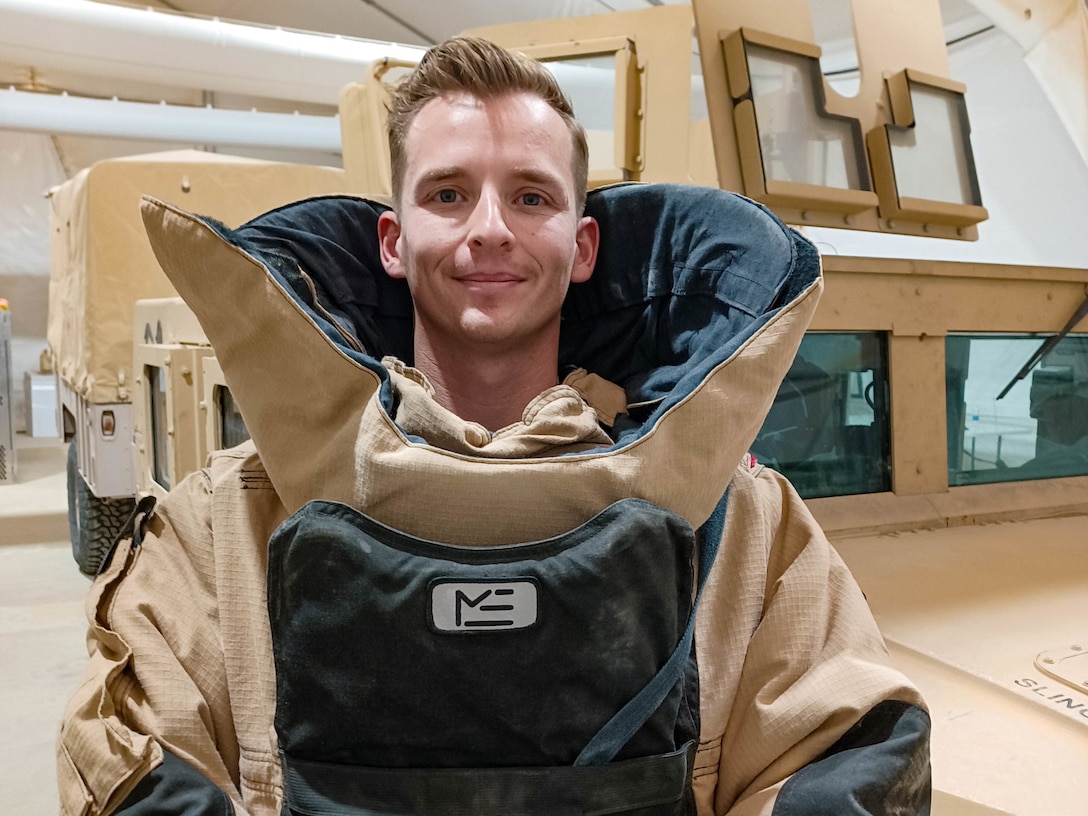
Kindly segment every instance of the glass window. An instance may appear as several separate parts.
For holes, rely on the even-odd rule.
[[[156,366],[145,366],[145,378],[149,394],[149,409],[151,432],[153,479],[166,490],[170,490],[172,486],[170,476],[170,452],[168,426],[166,384],[166,373],[163,368]]]
[[[748,64],[765,179],[853,190],[871,190],[864,154],[860,126],[856,120],[829,114],[822,107],[822,77],[818,60],[793,53],[747,44]]]
[[[972,336],[958,335],[946,339],[949,484],[953,486],[1088,474],[1088,335],[1068,335],[1041,357],[1036,366],[1010,388],[1003,398],[997,398],[1045,341],[1047,336],[1033,335]]]
[[[585,128],[589,150],[589,169],[591,173],[618,173],[615,163],[615,119],[616,59],[614,54],[579,57],[566,57],[560,60],[545,61],[544,65],[551,71],[570,100],[576,115]]]
[[[889,433],[887,387],[886,345],[884,334],[872,332],[848,333],[814,332],[806,334],[765,422],[751,449],[758,460],[786,474],[804,498],[811,498],[888,491],[890,487]]]
[[[969,126],[963,94],[910,82],[909,87],[916,124],[906,128],[890,127],[888,133],[899,196],[978,206],[981,202],[969,139]]]
[[[219,422],[219,444],[221,448],[231,448],[249,439],[250,435],[242,417],[228,388],[217,385],[214,389],[215,400]]]

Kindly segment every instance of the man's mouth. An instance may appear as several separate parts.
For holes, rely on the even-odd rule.
[[[509,273],[474,273],[459,277],[457,279],[461,283],[488,285],[489,284],[509,284],[521,282],[521,278]]]

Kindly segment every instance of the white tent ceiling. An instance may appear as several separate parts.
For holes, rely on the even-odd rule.
[[[92,0],[0,0],[0,88],[14,88],[13,97],[43,96],[65,91],[72,95],[186,106],[303,114],[315,118],[335,115],[332,97],[298,90],[288,59],[262,58],[266,68],[223,68],[250,79],[217,86],[198,78],[201,71],[213,70],[212,59],[194,43],[160,47],[135,35],[115,45],[56,24],[40,26],[22,40],[12,34],[17,10],[43,14],[46,7],[70,5],[102,13],[103,4]],[[322,33],[326,46],[332,43],[330,35],[424,46],[471,28],[498,23],[639,9],[677,0],[349,0],[147,0],[140,7],[111,2],[112,10],[158,16],[195,15],[222,20]],[[44,282],[48,274],[48,209],[41,194],[99,159],[195,145],[193,140],[168,142],[104,137],[105,131],[87,130],[88,135],[73,135],[71,128],[51,127],[48,132],[30,133],[5,124],[0,104],[0,296],[21,302],[12,315],[17,334],[44,335]],[[817,37],[832,68],[850,68],[852,56],[850,0],[812,0]],[[339,163],[338,153],[327,148],[287,149],[267,145],[223,149],[253,157],[326,164]],[[949,40],[987,24],[970,0],[940,0]],[[107,53],[98,55],[98,69],[76,58],[97,48]],[[362,74],[362,64],[348,67],[350,78]],[[276,64],[285,66],[282,76],[272,76]],[[128,60],[128,71],[116,66]],[[84,121],[75,112],[68,119]],[[179,79],[184,69],[193,76]]]
[[[664,0],[464,0],[457,2],[406,0],[317,0],[269,3],[254,0],[154,0],[157,6],[140,7],[86,0],[0,0],[0,83],[16,90],[0,100],[0,129],[30,129],[25,121],[45,106],[43,99],[29,99],[26,92],[55,93],[189,105],[325,114],[334,113],[338,88],[361,75],[374,56],[417,58],[423,46],[461,31],[490,23],[599,13],[660,5]],[[826,50],[825,68],[849,69],[856,58],[852,49],[849,0],[811,0],[817,39]],[[968,0],[942,0],[942,11],[950,33],[965,22],[976,29],[985,23]],[[42,125],[42,132],[57,133],[55,125]],[[400,51],[390,43],[416,44]]]

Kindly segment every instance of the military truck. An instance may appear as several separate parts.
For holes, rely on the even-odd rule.
[[[137,485],[133,454],[133,393],[137,373],[133,368],[134,303],[139,299],[168,297],[176,294],[157,265],[140,223],[138,206],[141,195],[150,194],[208,214],[233,225],[289,201],[309,196],[344,192],[346,184],[343,170],[255,160],[191,150],[100,161],[51,191],[51,266],[48,341],[58,385],[60,432],[69,440],[69,515],[74,553],[82,570],[92,575],[132,507]],[[193,470],[202,460],[196,455],[177,454],[178,465]],[[163,432],[181,435],[180,426]]]
[[[826,294],[752,452],[791,477],[865,591],[894,659],[924,691],[933,719],[934,814],[1080,813],[1088,791],[1079,770],[1088,760],[1088,680],[1084,623],[1088,605],[1088,557],[1083,546],[1088,499],[1084,390],[1086,291],[1087,269],[827,254],[824,259]],[[964,87],[950,78],[938,4],[852,2],[861,84],[852,98],[833,93],[821,71],[807,13],[800,5],[696,2],[694,10],[719,182],[765,203],[804,231],[816,226],[970,241],[986,216],[972,154]]]

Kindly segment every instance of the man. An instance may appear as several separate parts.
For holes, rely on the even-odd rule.
[[[409,99],[392,116],[392,148],[395,210],[382,215],[378,224],[383,264],[390,275],[408,279],[415,309],[415,366],[429,377],[439,402],[461,417],[495,430],[519,420],[527,403],[557,382],[560,308],[570,283],[587,281],[592,271],[598,244],[597,224],[582,215],[587,162],[585,136],[558,91],[540,81],[541,91],[502,92],[485,99],[479,93],[495,86],[499,77],[470,77],[476,96],[454,85],[446,92],[428,82],[431,98]],[[480,54],[479,64],[485,71],[491,63]]]
[[[185,480],[113,555],[91,593],[91,665],[64,718],[57,755],[64,814],[485,813],[905,813],[928,809],[928,721],[915,690],[891,667],[860,593],[788,485],[741,454],[754,435],[814,304],[819,284],[812,248],[755,207],[716,192],[633,187],[597,195],[592,206],[607,228],[585,214],[586,137],[548,72],[481,40],[456,39],[433,48],[395,96],[389,118],[395,205],[391,211],[358,200],[303,202],[230,232],[153,201],[144,212],[157,257],[205,325],[256,443],[215,455],[208,469]],[[566,367],[574,355],[624,385]],[[717,236],[735,218],[754,234]]]

